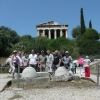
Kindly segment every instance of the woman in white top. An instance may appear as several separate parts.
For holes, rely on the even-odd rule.
[[[28,53],[24,52],[22,59],[25,67],[29,66],[28,65],[28,59],[27,54]]]
[[[11,57],[11,61],[10,65],[12,69],[12,74],[14,79],[15,68],[17,65],[17,59],[16,54],[17,56],[17,52],[18,51],[14,50]]]
[[[88,56],[86,56],[86,59],[84,61],[84,67],[87,66],[89,66],[91,62]]]

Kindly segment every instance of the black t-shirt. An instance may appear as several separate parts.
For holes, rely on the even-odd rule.
[[[58,55],[54,55],[54,60],[53,64],[58,65],[56,64],[60,64],[59,63],[60,56]]]
[[[60,54],[60,58],[62,59],[65,55],[66,54]],[[60,66],[64,66],[63,62],[61,60]]]

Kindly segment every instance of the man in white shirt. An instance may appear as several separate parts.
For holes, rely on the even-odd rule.
[[[33,67],[35,69],[35,71],[38,63],[37,55],[34,53],[34,50],[31,50],[31,54],[29,56],[29,66]]]
[[[51,75],[52,74],[52,70],[54,58],[52,54],[51,55],[50,50],[47,50],[46,62],[46,66],[48,69],[48,71]]]

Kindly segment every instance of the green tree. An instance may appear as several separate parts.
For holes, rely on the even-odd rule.
[[[36,52],[40,53],[41,50],[44,50],[46,52],[48,45],[48,38],[46,37],[36,37],[34,43],[33,42],[33,47]]]
[[[81,30],[81,35],[83,35],[85,31],[85,23],[84,19],[83,8],[81,8],[80,13],[80,18]]]
[[[99,35],[98,32],[94,29],[88,28],[82,37],[82,39],[87,39],[94,40],[98,40],[99,39]]]
[[[77,38],[77,37],[81,36],[81,26],[77,26],[77,27],[72,29],[72,36],[73,38]]]
[[[80,44],[79,53],[82,55],[96,55],[100,54],[100,42],[95,40],[85,39],[85,42],[84,39],[81,45]]]
[[[4,56],[3,57],[10,55],[11,51],[12,45],[17,43],[18,41],[19,43],[19,37],[17,33],[13,30],[7,27],[3,26],[1,26],[0,29],[0,45],[1,43],[0,50],[0,56]]]
[[[89,24],[89,28],[92,28],[92,23],[90,19]]]

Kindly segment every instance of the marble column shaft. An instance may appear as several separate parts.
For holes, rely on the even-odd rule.
[[[54,39],[58,38],[57,37],[57,33],[55,29],[54,31]]]
[[[62,37],[63,36],[62,31],[62,29],[60,29],[60,37]]]
[[[51,33],[49,29],[49,39],[51,39]]]

